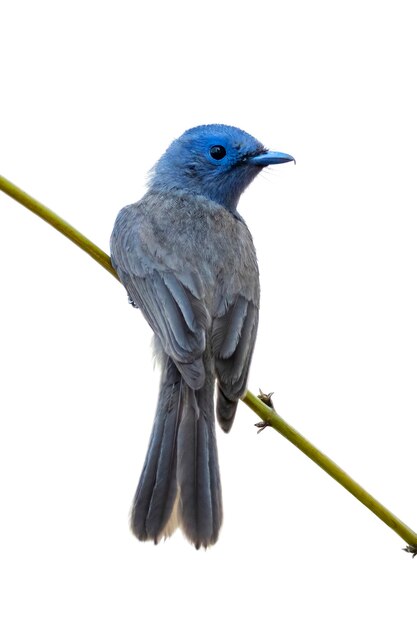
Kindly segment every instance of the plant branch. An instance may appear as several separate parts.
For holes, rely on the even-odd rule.
[[[112,265],[108,255],[90,240],[55,213],[2,176],[0,174],[0,189],[5,193],[37,215],[56,229],[69,239],[88,254],[96,261],[116,278],[118,278],[117,274]]]
[[[412,530],[356,482],[348,474],[285,421],[277,412],[251,393],[248,390],[242,400],[269,425],[287,439],[340,484],[393,530],[415,550],[407,550],[416,553],[417,543],[417,534]]]
[[[417,534],[366,491],[337,465],[292,427],[281,418],[275,410],[247,391],[242,400],[265,422],[287,439],[339,483],[380,519],[409,544],[405,550],[415,555],[417,551]],[[111,264],[110,257],[82,234],[45,206],[27,194],[5,178],[0,175],[0,189],[21,204],[36,214],[72,241],[88,254],[117,279],[117,275]]]

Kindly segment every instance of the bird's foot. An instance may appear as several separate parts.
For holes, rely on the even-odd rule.
[[[254,426],[258,428],[257,434],[259,434],[267,427],[271,425],[266,422],[262,421],[261,422],[255,423]]]
[[[267,393],[267,394],[261,391],[263,390],[259,389],[259,393],[257,397],[265,404],[270,408],[274,410],[272,399],[271,399],[274,392]]]
[[[412,554],[412,558],[414,558],[417,554],[417,546],[416,544],[414,545],[409,545],[402,549],[405,551]]]
[[[266,394],[260,389],[259,388],[259,393],[257,397],[265,404],[270,408],[274,410],[274,407],[271,399],[274,392],[269,392],[271,393]],[[262,421],[255,424],[254,424],[258,429],[257,434],[261,433],[266,427],[270,426],[269,422],[263,421]]]

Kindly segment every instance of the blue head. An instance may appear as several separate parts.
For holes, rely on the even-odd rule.
[[[194,194],[202,195],[220,204],[230,211],[235,212],[240,195],[261,170],[264,166],[295,160],[289,155],[278,152],[270,152],[255,138],[238,128],[225,125],[214,124],[199,126],[188,130],[171,144],[152,170],[150,180],[150,188],[161,191],[184,190]]]

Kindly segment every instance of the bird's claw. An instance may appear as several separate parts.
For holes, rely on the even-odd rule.
[[[414,558],[417,554],[417,544],[413,544],[415,545],[408,545],[404,548],[403,549],[405,552],[410,553],[412,554],[412,558]]]
[[[267,394],[263,392],[259,388],[259,393],[257,397],[265,404],[274,411],[274,407],[271,398],[274,392],[271,392]],[[263,421],[262,421],[255,424],[256,425],[254,426],[258,428],[257,434],[261,433],[266,427],[270,426],[269,422]]]
[[[257,434],[261,433],[266,427],[270,426],[270,424],[264,421],[262,421],[255,424],[253,425],[258,428]]]
[[[274,392],[267,393],[267,394],[261,391],[263,390],[259,389],[259,393],[257,397],[265,404],[270,408],[274,410],[274,407],[271,399]]]

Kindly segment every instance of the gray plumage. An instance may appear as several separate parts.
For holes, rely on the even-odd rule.
[[[228,432],[232,426],[239,398],[244,394],[257,331],[260,292],[257,260],[252,238],[246,225],[235,209],[239,195],[265,164],[255,162],[263,155],[280,154],[267,152],[260,143],[242,131],[228,127],[214,125],[193,129],[174,142],[155,168],[149,191],[140,201],[124,208],[117,217],[111,240],[112,262],[131,300],[142,312],[155,334],[156,349],[162,369],[158,404],[146,459],[133,504],[131,522],[133,532],[141,540],[158,541],[179,526],[194,545],[207,547],[216,541],[222,521],[222,500],[214,418],[214,386],[217,379],[217,418],[222,429]],[[225,146],[231,163],[218,165],[216,156],[210,160],[209,149]],[[243,155],[242,160],[232,159],[234,149]],[[225,191],[224,202],[217,194],[222,184]],[[195,172],[198,165],[200,180],[197,185]],[[239,178],[231,175],[240,166]],[[234,190],[226,189],[228,177]],[[191,183],[187,186],[187,170]]]

